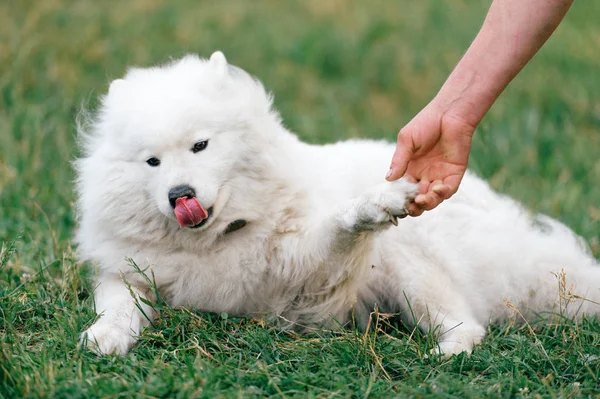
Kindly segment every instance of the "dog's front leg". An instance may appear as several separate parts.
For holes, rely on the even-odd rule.
[[[82,340],[89,348],[102,354],[113,353],[123,355],[127,353],[134,344],[142,329],[149,323],[149,318],[154,317],[154,310],[139,298],[146,298],[141,291],[133,286],[127,286],[121,277],[116,275],[104,275],[99,278],[94,294],[96,311],[100,317],[91,327],[82,334]]]
[[[391,226],[392,224],[397,225],[397,219],[406,217],[408,213],[407,209],[409,204],[414,198],[418,192],[417,186],[403,179],[396,181],[383,183],[366,192],[358,198],[354,200],[344,209],[338,212],[338,219],[342,228],[348,232],[357,233],[368,231],[377,231]]]
[[[334,261],[341,266],[346,263],[339,261],[348,258],[355,258],[352,253],[362,243],[368,244],[372,232],[380,231],[398,223],[397,218],[406,217],[408,204],[412,201],[417,193],[417,186],[402,179],[394,182],[386,182],[379,185],[332,211],[318,222],[305,231],[294,244],[296,247],[288,249],[294,253],[303,254],[306,263],[321,266],[325,264],[329,265],[328,270],[332,270],[330,266]]]

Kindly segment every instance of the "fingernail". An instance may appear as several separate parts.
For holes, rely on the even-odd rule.
[[[385,177],[385,179],[387,179],[392,175],[393,171],[393,170],[394,169],[390,168],[387,173]]]

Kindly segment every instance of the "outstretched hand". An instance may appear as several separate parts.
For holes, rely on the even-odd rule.
[[[409,212],[413,217],[435,207],[455,194],[466,171],[472,138],[475,128],[504,89],[540,48],[556,28],[574,0],[533,0],[525,2],[518,0],[494,0],[478,35],[433,100],[410,122],[399,132],[396,150],[386,180],[395,180],[405,175],[410,179],[419,182],[419,194],[409,206]]]
[[[426,210],[430,210],[455,194],[466,171],[472,138],[475,127],[458,117],[446,114],[431,103],[425,108],[399,132],[397,145],[388,174],[385,179],[392,181],[404,176],[411,180],[419,183],[419,194],[409,206],[409,215],[414,216],[419,216]]]

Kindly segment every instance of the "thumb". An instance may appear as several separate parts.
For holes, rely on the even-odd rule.
[[[386,176],[386,180],[391,181],[397,180],[405,174],[409,164],[415,152],[413,143],[409,133],[404,128],[399,132],[396,147],[391,163],[390,168]]]

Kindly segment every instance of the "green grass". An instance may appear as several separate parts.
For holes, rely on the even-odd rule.
[[[150,65],[191,51],[207,56],[216,49],[223,50],[230,61],[259,76],[272,91],[286,124],[306,141],[322,143],[348,137],[394,138],[396,133],[435,93],[476,32],[486,12],[487,2],[463,1],[256,1],[155,1],[108,2],[48,0],[36,1],[0,1],[0,245],[0,397],[291,397],[590,397],[600,392],[600,322],[594,318],[577,325],[568,320],[529,321],[534,328],[507,325],[490,327],[488,339],[470,356],[460,355],[444,361],[423,356],[435,343],[432,337],[383,318],[366,334],[353,330],[299,336],[253,320],[165,308],[153,328],[145,330],[138,344],[127,357],[98,357],[77,347],[78,334],[94,320],[88,266],[77,263],[71,243],[74,224],[71,160],[76,156],[74,118],[82,103],[93,105],[110,80],[123,74],[128,65]],[[523,201],[527,206],[563,220],[585,238],[599,256],[600,213],[600,2],[577,2],[555,35],[506,91],[482,123],[475,138],[470,166],[490,181],[494,187]]]

